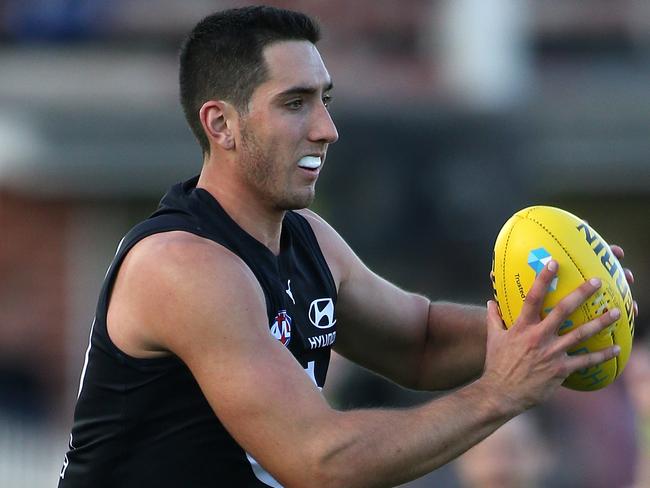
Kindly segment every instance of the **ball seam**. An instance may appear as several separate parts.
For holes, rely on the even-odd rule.
[[[508,313],[509,321],[514,326],[514,320],[513,315],[510,309],[507,290],[506,283],[506,259],[510,237],[513,232],[516,225],[516,221],[510,228],[507,234],[502,259],[501,269],[502,277],[503,296],[504,296],[507,313]]]
[[[584,280],[586,280],[586,278],[582,271],[578,265],[569,252],[566,248],[552,232],[543,224],[537,220],[533,217],[526,217],[530,220],[538,225],[550,235],[562,249],[569,258]]]

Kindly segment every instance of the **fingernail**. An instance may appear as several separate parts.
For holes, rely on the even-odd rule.
[[[614,319],[618,319],[620,316],[620,310],[617,308],[610,310],[610,316]]]
[[[550,260],[547,266],[549,271],[554,272],[557,270],[557,262],[554,260]]]
[[[616,345],[613,347],[613,351],[615,355],[617,355],[619,354],[621,350],[620,346]]]
[[[601,283],[601,280],[598,278],[594,278],[590,279],[590,284],[595,287],[600,287]]]

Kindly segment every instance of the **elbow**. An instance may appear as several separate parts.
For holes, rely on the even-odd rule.
[[[417,374],[407,377],[391,380],[400,386],[406,389],[416,391],[429,391],[432,389],[426,383],[423,373],[422,375],[418,370]]]
[[[286,480],[284,484],[285,488],[303,488],[307,486],[311,488],[330,488],[351,487],[359,485],[351,477],[347,467],[333,459],[329,459],[325,454],[308,459],[303,459],[304,463],[301,467],[300,473]]]
[[[300,450],[300,463],[282,480],[284,488],[302,488],[306,486],[313,488],[339,488],[343,487],[350,488],[368,486],[368,479],[363,474],[363,469],[355,469],[359,456],[354,455],[355,446],[359,444],[347,435],[344,428],[333,427],[326,433],[306,442],[309,443]]]
[[[351,483],[349,479],[340,472],[337,472],[335,468],[325,464],[312,464],[310,465],[304,464],[301,469],[300,473],[279,478],[282,482],[282,486],[286,488],[302,488],[306,487],[315,488],[339,488],[343,486],[347,487],[358,486],[355,484]]]
[[[281,485],[287,488],[302,488],[306,487],[315,488],[340,488],[343,486],[352,486],[339,476],[333,476],[326,471],[316,470],[318,471],[311,471],[310,474],[304,474],[297,478],[289,481]]]

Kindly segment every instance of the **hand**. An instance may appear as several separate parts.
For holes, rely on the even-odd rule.
[[[623,260],[625,254],[623,248],[617,245],[611,245],[610,249],[614,255],[619,261]],[[623,268],[626,279],[629,285],[632,285],[634,282],[634,277],[630,269],[626,268]],[[638,303],[635,301],[633,301],[633,305],[634,313],[635,317],[638,316]]]
[[[562,323],[601,286],[600,280],[592,279],[582,284],[558,303],[545,319],[541,319],[543,302],[549,286],[557,271],[557,262],[550,261],[534,282],[526,297],[521,313],[508,331],[502,321],[495,301],[488,302],[488,331],[485,370],[481,381],[490,383],[490,390],[503,395],[508,407],[518,413],[547,399],[572,372],[591,367],[617,356],[620,349],[616,346],[590,353],[572,356],[566,354],[569,349],[598,333],[617,320],[620,315],[619,309],[613,309],[559,337],[558,332]]]

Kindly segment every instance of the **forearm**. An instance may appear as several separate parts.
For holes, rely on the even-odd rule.
[[[324,450],[319,476],[325,481],[323,486],[372,487],[388,487],[397,485],[421,476],[447,463],[487,436],[516,413],[510,410],[490,391],[481,382],[477,381],[450,394],[413,409],[403,410],[362,410],[339,413],[334,424],[321,439]]]
[[[486,308],[482,307],[444,302],[432,302],[429,306],[429,311],[427,325],[427,334],[423,349],[418,371],[418,389],[427,390],[437,390],[454,388],[464,384],[481,375],[484,366],[487,334],[486,323]]]

